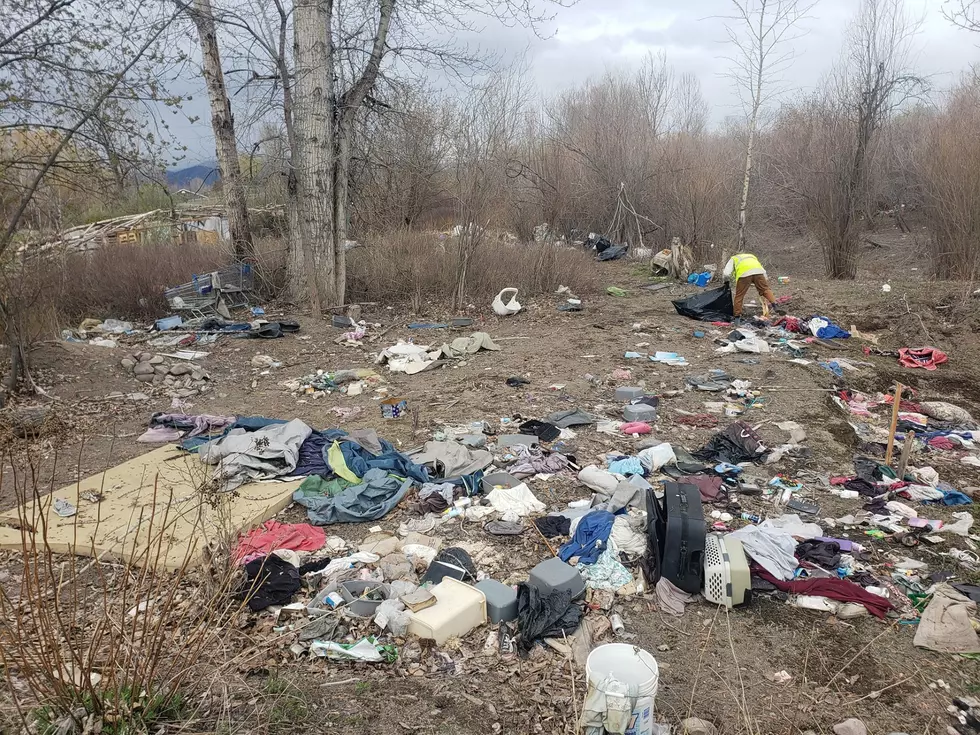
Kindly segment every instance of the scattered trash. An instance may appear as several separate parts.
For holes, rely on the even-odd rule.
[[[521,304],[517,301],[516,297],[519,291],[514,288],[505,288],[499,292],[492,302],[492,307],[495,313],[501,316],[509,316],[518,313],[522,308]]]
[[[387,419],[400,419],[408,410],[407,400],[403,398],[391,398],[381,401],[381,410],[382,418]]]

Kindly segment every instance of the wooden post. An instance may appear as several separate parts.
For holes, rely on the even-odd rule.
[[[905,440],[900,457],[897,474],[898,480],[903,481],[908,462],[909,456],[915,440],[915,431],[909,431],[906,435]]]
[[[895,437],[902,394],[904,388],[901,383],[897,383],[895,387],[895,391],[890,429],[885,460],[886,465],[891,466],[893,454]]]

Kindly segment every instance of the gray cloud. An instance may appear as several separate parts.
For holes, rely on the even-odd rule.
[[[581,0],[572,7],[555,9],[555,18],[536,32],[524,27],[508,27],[481,18],[474,19],[478,32],[456,34],[453,40],[497,54],[505,60],[527,54],[532,78],[541,94],[550,95],[612,70],[637,68],[648,53],[665,52],[676,74],[691,73],[699,78],[716,122],[739,112],[738,101],[731,80],[725,77],[732,49],[726,38],[722,16],[729,12],[728,0]],[[788,91],[812,89],[840,56],[842,41],[857,6],[856,0],[820,0],[803,26],[807,32],[792,43],[794,59],[783,75]],[[916,60],[921,73],[932,76],[934,88],[947,86],[964,70],[980,60],[980,36],[956,28],[943,18],[938,0],[907,0],[908,11],[924,20],[916,44],[920,50]],[[181,85],[194,90],[195,98],[184,110],[201,118],[194,124],[173,121],[173,127],[189,150],[189,161],[213,158],[207,103],[198,79],[185,79]]]

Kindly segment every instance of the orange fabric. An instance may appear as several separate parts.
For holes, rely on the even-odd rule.
[[[737,282],[736,287],[734,303],[734,314],[736,318],[741,317],[744,300],[750,285],[754,285],[760,297],[766,300],[770,303],[775,303],[775,297],[770,287],[766,276],[761,274],[741,277]]]

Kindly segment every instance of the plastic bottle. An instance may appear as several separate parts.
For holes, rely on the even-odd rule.
[[[762,519],[760,516],[742,512],[739,517],[743,520],[749,521],[753,523],[760,523]]]

